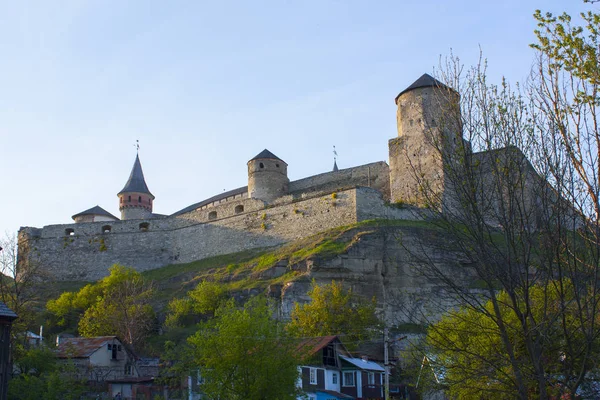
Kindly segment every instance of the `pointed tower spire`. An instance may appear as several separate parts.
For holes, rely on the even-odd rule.
[[[124,187],[118,194],[119,195],[125,192],[129,192],[144,193],[154,197],[149,190],[145,181],[141,165],[139,158],[139,154],[136,154],[136,158],[132,169],[129,178]]]
[[[334,159],[333,172],[335,172],[339,170],[338,166],[337,165],[337,157],[338,155],[334,144],[333,149]]]
[[[134,219],[144,219],[152,217],[153,200],[156,198],[149,190],[144,177],[139,156],[139,143],[136,144],[137,150],[135,161],[129,177],[123,189],[117,195],[119,198],[119,208],[121,212],[121,220]]]

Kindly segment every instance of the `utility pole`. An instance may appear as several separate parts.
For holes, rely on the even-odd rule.
[[[385,371],[384,396],[385,400],[389,400],[390,396],[389,387],[389,375],[390,371],[389,364],[390,366],[389,359],[389,343],[388,330],[387,325],[384,328],[384,365]]]

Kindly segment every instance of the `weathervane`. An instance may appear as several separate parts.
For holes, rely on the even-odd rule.
[[[136,152],[139,153],[139,147],[140,149],[139,140],[136,139],[136,144],[134,145],[136,148]]]

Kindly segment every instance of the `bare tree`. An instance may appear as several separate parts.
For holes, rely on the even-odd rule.
[[[25,271],[20,271],[17,265],[17,239],[15,234],[6,233],[4,237],[0,239],[0,271],[2,275],[0,277],[0,299],[20,317],[14,322],[12,332],[14,338],[21,341],[25,340],[24,334],[27,327],[31,325],[33,316],[34,295],[32,289],[36,268],[33,266]]]
[[[414,177],[421,177],[420,192],[430,206],[427,215],[436,215],[431,221],[446,232],[448,247],[460,253],[461,266],[441,266],[429,257],[427,252],[412,251],[420,266],[420,273],[443,284],[460,308],[450,311],[445,319],[454,319],[455,324],[431,324],[427,350],[438,354],[437,362],[446,370],[446,384],[463,398],[470,393],[484,393],[527,399],[534,393],[541,398],[564,393],[572,395],[597,372],[595,361],[599,354],[597,306],[600,299],[597,286],[600,269],[598,238],[599,160],[596,115],[596,87],[562,69],[562,80],[556,78],[564,64],[558,64],[540,48],[539,72],[532,76],[525,89],[502,82],[498,87],[487,82],[485,61],[465,70],[457,58],[451,57],[439,68],[438,77],[446,85],[436,88],[441,106],[446,107],[445,121],[436,121],[436,130],[424,124],[424,133],[439,159],[444,191],[422,178],[427,175],[413,162]],[[492,356],[465,339],[470,336],[481,340],[482,325],[476,322],[486,321],[487,338],[495,340],[497,356]],[[458,128],[462,139],[448,152],[448,132],[455,135]],[[594,101],[577,101],[578,94]],[[439,130],[440,123],[453,129]]]

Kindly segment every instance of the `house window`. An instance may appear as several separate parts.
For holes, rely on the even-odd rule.
[[[108,344],[107,347],[107,348],[110,352],[112,349],[112,344]]]
[[[334,349],[332,345],[328,345],[327,347],[323,349],[323,364],[327,366],[336,366],[336,359]]]
[[[125,364],[124,369],[124,375],[132,375],[132,365],[128,363],[129,364]]]
[[[263,162],[259,163],[259,166],[261,169],[264,168],[264,164],[262,163]]]
[[[149,227],[149,223],[147,222],[142,222],[144,223],[140,223],[139,226],[140,231],[148,231]]]
[[[128,196],[128,202],[131,202],[131,196]]]
[[[111,359],[116,360],[117,358],[117,345],[113,344],[112,347]]]
[[[343,375],[343,386],[351,386],[351,387],[355,386],[354,377],[354,372],[344,372]]]
[[[121,345],[118,345],[118,351],[121,351],[122,350]]]
[[[65,230],[65,235],[68,236],[73,236],[74,234],[74,229],[70,228],[66,229]]]
[[[333,372],[332,375],[332,384],[337,385],[338,383],[338,376],[337,372]]]
[[[209,211],[208,218],[210,220],[215,220],[217,217],[217,212],[215,211],[211,211],[210,213]]]
[[[110,233],[111,231],[111,227],[110,225],[106,225],[102,227],[102,232],[105,233]]]
[[[244,207],[243,205],[239,205],[235,207],[235,213],[238,214],[243,212],[244,211]]]
[[[368,385],[375,385],[375,373],[371,372],[369,372],[368,375]]]
[[[316,368],[310,368],[310,374],[309,372],[310,380],[310,384],[312,385],[316,385],[317,383],[317,372]]]
[[[277,163],[275,164],[277,168],[279,168],[279,164]]]
[[[142,202],[142,198],[140,195],[138,198],[138,202],[141,203]]]

